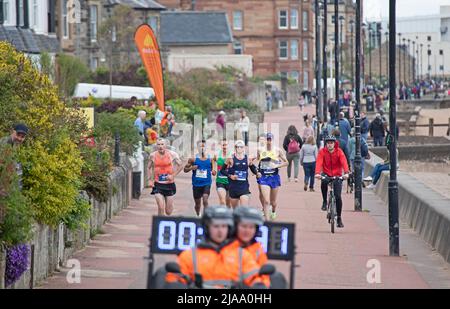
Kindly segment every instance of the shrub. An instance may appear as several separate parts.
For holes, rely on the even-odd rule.
[[[79,151],[76,145],[65,133],[58,137],[47,147],[42,141],[37,140],[30,146],[21,147],[20,156],[20,161],[23,162],[24,188],[24,194],[29,200],[34,211],[35,218],[40,222],[55,228],[76,206],[75,200],[78,195],[79,189],[81,185],[81,170],[83,162]]]
[[[109,149],[112,158],[112,152],[114,149],[114,142],[115,134],[118,133],[120,137],[121,149],[129,155],[132,155],[138,142],[142,140],[137,129],[134,125],[124,113],[116,113],[112,114],[108,113],[99,113],[98,116],[97,123],[94,129],[94,136],[101,149]]]
[[[91,206],[86,199],[79,195],[75,201],[75,206],[62,220],[65,224],[70,230],[75,230],[80,227],[86,229],[89,227],[88,222],[91,212]]]
[[[14,155],[12,148],[4,145],[0,145],[0,231],[0,246],[3,244],[10,246],[26,242],[31,238],[32,232],[32,210],[28,202],[19,190],[18,182],[18,178],[15,172]]]
[[[134,106],[133,102],[129,100],[127,101],[109,101],[105,102],[98,107],[97,112],[101,113],[103,112],[116,113],[119,108],[126,109],[132,109]]]
[[[59,69],[58,79],[58,83],[61,95],[66,98],[71,96],[74,92],[75,88],[78,83],[89,75],[89,70],[85,63],[78,58],[65,54],[58,54],[57,58],[57,62]]]
[[[231,110],[232,109],[244,109],[251,112],[259,110],[258,106],[255,105],[244,99],[239,99],[237,100],[222,100],[217,103],[216,106],[217,109]]]
[[[111,169],[111,157],[107,149],[101,150],[98,146],[95,148],[86,147],[81,147],[82,156],[84,160],[82,171],[83,179],[82,189],[86,191],[90,196],[101,202],[106,202],[108,199],[108,175]]]
[[[199,114],[203,116],[201,117],[205,117],[205,113],[199,106],[195,106],[191,101],[182,99],[177,99],[175,100],[170,100],[166,102],[166,105],[168,105],[172,106],[174,115],[175,115],[175,121],[180,123],[182,122],[186,122],[193,123],[195,114]]]

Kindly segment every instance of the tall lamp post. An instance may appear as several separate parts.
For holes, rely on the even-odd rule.
[[[420,66],[421,64],[420,69],[420,74],[422,80],[423,78],[423,43],[420,43]]]
[[[386,40],[386,80],[388,84],[389,76],[389,32],[387,31],[385,32]]]
[[[430,59],[431,53],[430,44],[428,44],[428,69],[427,67],[428,71],[428,79],[432,80],[431,79],[431,70]]]
[[[399,80],[399,86],[400,88],[402,84],[401,71],[402,73],[401,68],[401,38],[402,34],[400,33],[398,33],[399,40],[398,49],[398,60],[399,66],[398,64]]]
[[[416,42],[414,41],[412,41],[413,47],[412,55],[413,59],[413,68],[412,66],[413,72],[412,76],[413,80],[413,83],[417,82],[416,81],[416,66],[417,60],[415,56],[416,52],[415,53],[416,49],[415,46]]]
[[[353,64],[354,48],[354,40],[353,36],[355,20],[350,20],[349,25],[350,23],[350,45],[351,49],[350,54],[350,69],[351,87],[353,91],[355,89],[354,78],[354,68]]]
[[[340,46],[340,74],[339,72],[340,80],[340,85],[342,85],[343,81],[342,82],[343,76],[343,65],[344,67],[343,58],[343,37],[344,33],[343,32],[343,23],[345,19],[344,16],[340,16],[339,18],[340,30],[340,42],[339,40]]]
[[[355,198],[354,205],[355,211],[362,211],[362,169],[361,146],[360,108],[361,104],[361,0],[356,0],[356,38],[355,65],[356,69],[355,74],[356,79],[355,84],[355,97],[356,101],[355,112],[355,158],[354,162],[355,168]]]
[[[335,0],[334,3],[334,24],[335,28],[334,39],[334,48],[335,56],[334,54],[335,62],[335,92],[336,106],[335,110],[336,114],[335,119],[336,117],[336,126],[338,125],[339,105],[339,99],[340,87],[339,82],[340,78],[339,73],[339,54],[340,50],[339,41],[339,24],[338,26],[339,18],[339,0]]]
[[[324,0],[326,1],[323,1],[323,12],[324,10],[323,17],[323,72],[323,120],[324,122],[328,121],[327,117],[328,109],[328,87],[327,83],[328,75],[327,52],[328,46],[328,35],[327,31],[328,25],[328,13],[327,4],[328,0]]]
[[[315,66],[316,76],[316,113],[317,119],[322,120],[321,113],[321,97],[322,99],[321,90],[321,69],[320,64],[321,66],[320,51],[320,15],[319,0],[315,0],[314,6],[315,12],[315,33],[316,39],[315,37],[316,45],[316,62]],[[317,128],[317,138],[319,135],[320,131],[320,127],[318,124]],[[320,141],[318,137],[317,140],[317,146],[320,147]]]
[[[372,84],[372,49],[372,30],[370,24],[369,25],[368,31],[369,35],[369,84]]]
[[[397,125],[396,112],[396,96],[394,95],[396,87],[395,76],[395,68],[396,46],[395,42],[396,28],[396,0],[390,0],[389,2],[390,46],[390,60],[389,69],[390,67],[389,82],[390,93],[389,100],[389,126],[392,134],[390,147],[390,178],[388,187],[389,213],[389,250],[390,256],[399,256],[399,221],[398,198],[397,166],[397,155],[396,146],[397,148],[396,134],[395,134]]]
[[[406,87],[407,76],[406,78],[406,54],[405,49],[406,51],[406,46],[405,41],[406,43],[406,38],[404,38],[402,39],[403,45],[402,44],[403,61],[403,83]]]
[[[408,44],[408,48],[407,46],[408,54],[407,52],[408,56],[408,82],[410,85],[411,81],[412,75],[411,71],[412,65],[410,49],[411,44],[411,40],[409,39],[407,40]]]
[[[382,29],[381,24],[380,22],[379,27],[377,32],[378,42],[379,62],[379,85],[381,88],[382,84],[382,58],[381,49],[382,33]]]

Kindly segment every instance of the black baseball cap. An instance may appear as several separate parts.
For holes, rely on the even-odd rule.
[[[26,135],[28,134],[28,130],[29,130],[27,126],[24,124],[17,124],[14,126],[14,130],[18,133],[21,133]]]

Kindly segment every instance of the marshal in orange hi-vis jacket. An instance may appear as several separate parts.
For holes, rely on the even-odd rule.
[[[135,42],[142,59],[145,68],[151,85],[154,91],[160,111],[164,111],[164,89],[163,76],[160,52],[156,38],[153,31],[149,25],[145,24],[139,26],[135,34]]]

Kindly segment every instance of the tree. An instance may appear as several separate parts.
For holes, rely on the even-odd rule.
[[[120,61],[116,61],[112,58],[120,58],[122,53],[126,53],[127,65],[131,65],[131,53],[135,51],[134,44],[134,33],[137,27],[140,22],[138,18],[135,18],[133,9],[124,5],[117,5],[112,8],[110,16],[101,24],[98,34],[101,47],[104,54],[110,56],[113,64],[120,64]],[[111,41],[114,34],[115,42]],[[115,53],[116,57],[112,57]],[[121,69],[116,66],[116,69]]]
[[[61,96],[65,98],[72,96],[76,86],[79,81],[82,80],[88,76],[90,71],[86,65],[79,59],[75,57],[65,54],[58,54],[57,58],[58,74],[57,83],[59,87],[59,91]]]

